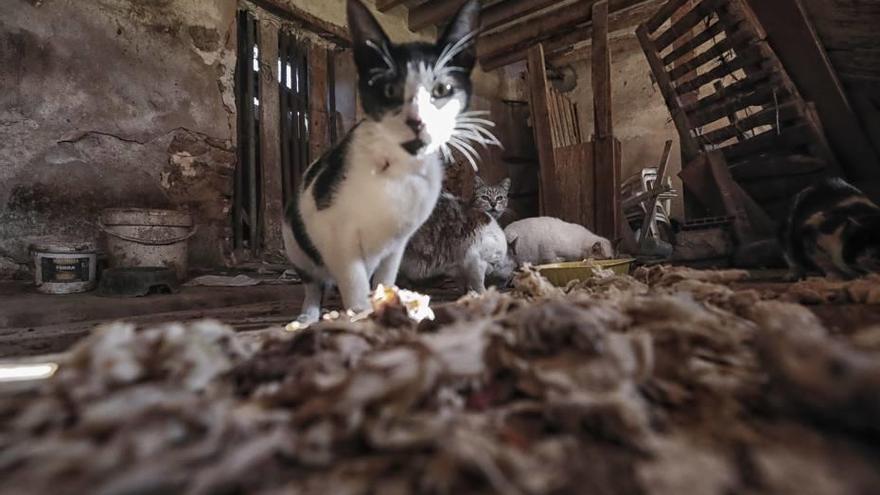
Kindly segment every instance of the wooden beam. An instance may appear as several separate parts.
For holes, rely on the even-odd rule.
[[[292,2],[283,0],[251,0],[253,4],[279,17],[316,34],[343,47],[347,47],[351,46],[351,38],[348,29],[337,25],[317,17],[295,6]]]
[[[540,204],[540,211],[542,215],[552,215],[560,211],[558,204],[559,197],[555,165],[555,159],[548,102],[548,85],[544,60],[544,49],[539,43],[528,51],[528,86],[530,90],[531,115],[532,125],[535,137],[535,143],[538,150],[540,172],[539,176]]]
[[[612,91],[609,34],[608,4],[607,0],[603,0],[593,5],[592,54],[592,82],[595,126],[594,130],[597,139],[601,139],[613,136],[612,110],[611,105]]]
[[[329,104],[327,54],[327,49],[312,42],[309,46],[309,124],[309,153],[310,161],[320,157],[330,145],[330,131]]]
[[[500,32],[481,37],[477,46],[478,56],[481,60],[490,59],[512,51],[522,50],[553,37],[554,33],[566,32],[573,27],[590,20],[591,13],[590,9],[596,0],[581,0],[564,8],[554,10],[533,19],[524,25],[518,24]]]
[[[506,0],[484,7],[481,14],[481,30],[490,30],[558,3],[558,0]],[[468,0],[431,0],[410,9],[409,16],[409,28],[413,31],[418,31],[432,25],[442,25],[455,14],[458,9]]]
[[[620,163],[619,142],[613,137],[611,63],[609,41],[609,7],[608,0],[602,0],[592,5],[592,80],[594,115],[594,152],[593,156],[595,220],[595,227],[598,234],[610,239],[617,239],[620,231]]]
[[[407,0],[376,0],[376,6],[378,10],[382,12],[386,12],[404,3]]]
[[[280,142],[281,138],[280,129],[277,123],[281,121],[280,112],[280,94],[278,80],[279,35],[278,28],[272,23],[264,20],[260,25],[259,48],[260,76],[259,82],[260,106],[260,156],[263,220],[264,224],[263,235],[263,247],[267,253],[283,253],[282,227],[284,206],[283,202],[281,152]]]
[[[609,6],[610,12],[609,31],[618,31],[631,28],[637,25],[663,5],[666,0],[641,0],[637,1],[627,0],[611,0]],[[558,30],[545,40],[541,41],[545,46],[545,51],[551,63],[560,56],[558,52],[568,49],[573,45],[590,39],[592,35],[592,22],[587,21],[570,30]],[[526,50],[521,48],[507,51],[498,55],[482,57],[480,61],[483,70],[489,71],[524,60],[526,55]],[[589,57],[589,51],[566,57],[575,60],[581,60]]]

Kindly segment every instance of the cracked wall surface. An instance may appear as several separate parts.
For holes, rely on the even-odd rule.
[[[228,0],[93,0],[88,2],[4,0],[0,5],[0,153],[0,272],[28,262],[28,245],[60,238],[99,239],[95,224],[102,209],[112,207],[189,208],[201,228],[190,244],[191,260],[195,266],[221,265],[225,259],[224,247],[228,232],[228,213],[231,197],[235,131],[233,80],[235,55],[234,25],[236,2]]]
[[[197,267],[221,266],[230,262],[230,224],[236,133],[234,81],[235,57],[235,16],[238,0],[1,0],[0,5],[0,277],[18,272],[29,262],[29,245],[57,239],[101,239],[96,224],[102,209],[114,207],[189,208],[200,228],[190,243],[190,265]],[[345,26],[345,0],[286,0],[282,1],[331,23]],[[434,28],[412,34],[406,27],[406,9],[376,15],[395,41],[435,38]],[[499,82],[496,74],[475,73],[475,86],[479,94],[496,95]]]

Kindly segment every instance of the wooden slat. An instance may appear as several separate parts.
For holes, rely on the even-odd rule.
[[[647,26],[644,24],[638,27],[636,33],[650,67],[657,81],[659,88],[678,130],[683,153],[690,160],[694,159],[700,151],[698,144],[690,135],[689,130],[693,128],[690,123],[687,115],[682,108],[682,105],[662,62],[655,45],[648,32]]]
[[[524,49],[536,43],[552,38],[554,33],[566,32],[573,27],[590,20],[591,13],[590,8],[596,0],[581,0],[573,4],[549,12],[533,19],[523,25],[515,25],[502,31],[481,37],[477,46],[478,56],[480,60],[495,58],[505,53]]]
[[[674,41],[683,36],[693,29],[698,24],[706,18],[711,16],[721,9],[730,0],[702,0],[687,13],[660,35],[656,38],[657,48],[662,51]]]
[[[587,203],[587,191],[583,182],[586,168],[584,164],[589,162],[591,153],[589,144],[578,144],[555,149],[555,159],[557,167],[556,179],[559,184],[559,193],[563,199],[560,203],[559,219],[569,222],[584,225],[586,216],[592,216],[592,210]]]
[[[559,211],[559,198],[557,181],[555,175],[555,162],[548,104],[548,88],[544,58],[543,46],[539,44],[529,49],[528,57],[528,78],[530,93],[531,113],[536,146],[538,150],[540,169],[540,209],[542,215],[552,216]]]
[[[686,3],[691,0],[669,0],[661,9],[656,12],[656,14],[646,21],[645,24],[649,33],[652,33],[656,31],[677,11]]]
[[[780,106],[778,109],[774,106],[769,107],[748,117],[731,124],[726,127],[709,132],[700,136],[702,142],[718,144],[726,141],[754,128],[766,125],[776,126],[777,122],[781,125],[790,123],[792,120],[803,117],[804,111],[799,101],[795,100]]]
[[[289,100],[289,95],[286,89],[286,70],[288,59],[288,38],[285,33],[280,32],[278,37],[279,41],[279,45],[278,49],[281,66],[280,73],[280,80],[278,88],[279,98],[279,119],[280,135],[279,139],[282,195],[285,203],[291,199],[290,158],[291,154],[290,143],[290,126],[288,118]]]
[[[761,45],[754,45],[738,53],[734,59],[721,64],[707,72],[687,81],[677,84],[675,89],[678,94],[683,95],[695,91],[708,84],[716,80],[722,79],[740,69],[752,66],[758,66],[766,60],[759,49]]]
[[[278,64],[279,56],[279,29],[270,23],[261,22],[260,48],[259,53],[261,68],[260,86],[261,104],[260,148],[263,224],[263,246],[269,253],[283,253],[282,227],[284,204],[284,197],[282,187],[281,141],[280,116],[280,94],[278,82],[279,72]]]
[[[812,129],[805,123],[784,130],[779,134],[775,131],[770,131],[724,149],[724,155],[728,162],[734,163],[742,159],[762,153],[775,152],[786,149],[794,151],[798,148],[810,143],[816,138]]]
[[[612,91],[611,72],[610,49],[608,41],[608,2],[604,0],[593,5],[593,26],[592,59],[591,63],[595,126],[594,131],[598,139],[613,136],[612,108]]]
[[[246,115],[245,125],[248,137],[247,152],[248,167],[246,173],[248,177],[247,210],[247,220],[249,228],[249,247],[252,253],[258,250],[260,236],[259,205],[257,190],[258,177],[257,144],[259,130],[253,106],[253,98],[263,96],[257,94],[258,89],[254,78],[258,76],[248,71],[248,75],[245,79],[246,91],[246,101],[249,109]],[[249,19],[246,30],[249,46],[248,55],[252,54],[251,46],[259,41],[255,23]]]
[[[310,156],[316,158],[322,155],[330,144],[330,133],[329,102],[327,56],[327,49],[312,42],[309,47],[309,81],[310,85],[308,93],[309,107],[309,132]]]
[[[677,47],[667,55],[663,57],[663,65],[669,65],[675,62],[685,56],[693,53],[702,45],[713,38],[724,32],[724,23],[716,22],[702,31],[691,39]]]
[[[761,156],[746,161],[742,161],[730,166],[732,176],[738,181],[749,181],[793,175],[807,175],[819,173],[828,166],[822,159],[806,155],[786,155]]]
[[[741,49],[746,47],[748,43],[753,41],[751,34],[745,31],[739,31],[732,35],[728,34],[725,38],[686,62],[678,64],[670,71],[670,77],[673,81],[677,81],[691,72],[714,60],[718,60],[727,52],[734,49]]]
[[[378,10],[382,12],[386,12],[400,5],[404,4],[407,0],[376,0],[376,6]]]

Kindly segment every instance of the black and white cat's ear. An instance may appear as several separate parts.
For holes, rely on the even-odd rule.
[[[500,185],[505,191],[509,192],[511,185],[511,180],[510,178],[506,178],[501,181]]]
[[[437,43],[444,51],[448,50],[451,55],[451,59],[448,65],[471,71],[476,63],[476,40],[480,25],[479,21],[481,6],[479,0],[468,0],[459,10],[442,32]]]
[[[390,40],[376,19],[366,6],[359,0],[347,0],[347,13],[349,28],[352,39],[355,62],[360,72],[364,73],[376,68],[387,68],[393,70],[393,61],[389,53]]]

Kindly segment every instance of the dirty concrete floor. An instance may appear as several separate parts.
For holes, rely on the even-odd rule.
[[[63,352],[99,324],[117,320],[130,321],[141,325],[177,321],[183,322],[207,318],[215,319],[231,326],[238,331],[250,331],[285,325],[298,315],[303,296],[302,285],[260,285],[249,287],[183,287],[180,293],[172,295],[155,295],[139,298],[109,298],[97,296],[94,292],[69,295],[46,295],[38,293],[31,284],[20,282],[0,282],[0,358],[26,356]],[[880,325],[880,306],[849,304],[829,304],[809,307],[832,332],[846,333],[871,325]],[[775,273],[753,274],[751,282],[734,284],[735,288],[784,293],[789,284],[779,282]],[[431,295],[434,303],[454,301],[461,295],[452,282],[446,282],[438,287],[420,290]],[[328,309],[338,309],[341,304],[337,294],[324,304]]]
[[[298,315],[303,296],[302,285],[260,285],[248,287],[183,287],[179,294],[160,294],[137,298],[110,298],[97,296],[94,292],[66,295],[49,295],[38,293],[31,284],[22,282],[0,282],[0,358],[56,353],[65,350],[99,324],[119,320],[129,321],[139,324],[149,324],[178,321],[182,322],[210,318],[228,324],[240,332],[286,325]],[[451,284],[445,284],[438,288],[427,291],[435,301],[453,301],[460,295]],[[324,304],[328,309],[338,309],[341,304],[337,294]]]

